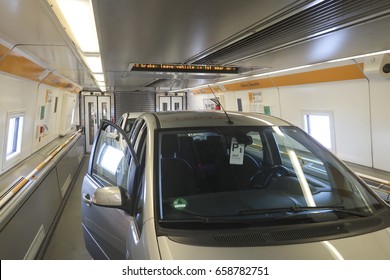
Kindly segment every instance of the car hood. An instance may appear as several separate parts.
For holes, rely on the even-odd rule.
[[[290,259],[305,260],[320,260],[343,259],[359,260],[378,259],[376,260],[390,259],[390,227],[382,230],[352,237],[314,242],[284,245],[243,247],[221,247],[195,246],[186,244],[182,244],[171,240],[168,236],[159,236],[158,241],[160,250],[161,258],[166,260],[175,259],[180,259],[184,260],[193,259],[247,259],[286,260]]]

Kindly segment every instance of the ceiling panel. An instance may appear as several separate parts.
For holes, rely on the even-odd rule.
[[[290,5],[302,2],[289,0],[276,1],[268,0],[261,1],[255,0],[238,1],[234,0],[163,0],[150,0],[146,1],[130,0],[117,0],[113,2],[109,0],[93,0],[94,7],[104,68],[106,74],[108,87],[126,83],[130,87],[148,85],[154,79],[127,78],[123,81],[122,74],[127,68],[130,63],[182,63],[201,53],[230,38]]]
[[[40,45],[66,45],[65,41],[53,23],[41,0],[0,0],[0,33],[3,39],[7,40],[12,44],[26,44],[31,45],[35,44]]]
[[[289,4],[295,2],[290,0],[276,1],[268,1],[248,0],[244,1],[228,0],[185,0],[150,0],[146,1],[132,0],[94,0],[93,2],[96,13],[100,41],[106,70],[124,70],[130,62],[157,63],[180,63],[261,20]]]
[[[379,19],[371,20],[363,24],[346,28],[320,37],[315,39],[299,43],[288,47],[273,51],[266,52],[266,53],[247,60],[243,60],[237,63],[242,66],[249,67],[252,65],[262,65],[271,67],[266,72],[300,66],[313,64],[354,56],[386,50],[390,50],[390,36],[386,35],[390,29],[390,15]]]
[[[92,0],[96,21],[104,71],[108,89],[122,91],[143,90],[150,91],[151,87],[175,89],[211,83],[232,78],[232,76],[150,72],[146,73],[132,72],[129,66],[133,63],[165,63],[169,64],[214,63],[232,65],[247,68],[241,72],[259,73],[316,63],[366,53],[390,49],[390,9],[388,0],[260,0],[142,0]],[[43,65],[60,73],[88,89],[97,90],[95,83],[72,42],[60,26],[46,0],[0,0],[0,38],[8,42],[11,47],[15,46],[32,56]],[[314,24],[319,17],[325,25],[334,22],[336,28],[329,28],[322,34],[317,34],[319,25]],[[248,47],[245,42],[266,30],[263,43],[259,41]],[[227,53],[229,45],[234,49],[234,53]],[[371,10],[371,14],[364,13]]]
[[[96,88],[96,85],[92,77],[89,72],[79,58],[75,56],[74,52],[67,46],[56,46],[34,45],[22,45],[17,47],[19,48],[35,57],[40,58],[40,61],[45,65],[49,66],[50,69],[54,69],[66,77],[78,84],[84,87],[89,88]]]
[[[96,85],[83,62],[82,63],[73,46],[67,38],[54,15],[45,0],[0,0],[0,38],[7,41],[10,46],[23,51],[27,55],[34,58],[41,65],[51,70],[54,70],[78,84],[84,87],[97,89]]]

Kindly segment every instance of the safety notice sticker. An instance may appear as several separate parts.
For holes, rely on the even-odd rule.
[[[173,201],[173,207],[176,209],[185,209],[187,206],[187,201],[185,199],[181,198],[178,198]]]

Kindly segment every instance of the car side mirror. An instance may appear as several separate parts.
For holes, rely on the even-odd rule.
[[[114,186],[108,186],[110,187],[105,187],[99,188],[95,191],[92,197],[92,203],[98,206],[106,207],[115,208],[121,209],[127,211],[132,208],[129,207],[130,203],[130,198],[126,195],[124,190],[122,188]]]

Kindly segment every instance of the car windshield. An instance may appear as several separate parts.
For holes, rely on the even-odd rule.
[[[158,204],[160,222],[200,221],[220,223],[224,221],[235,222],[262,221],[295,219],[299,217],[304,217],[311,222],[327,220],[369,216],[383,205],[352,172],[348,169],[327,150],[297,127],[245,127],[233,126],[229,127],[173,130],[162,130],[158,132],[159,152],[159,180],[159,199]]]

